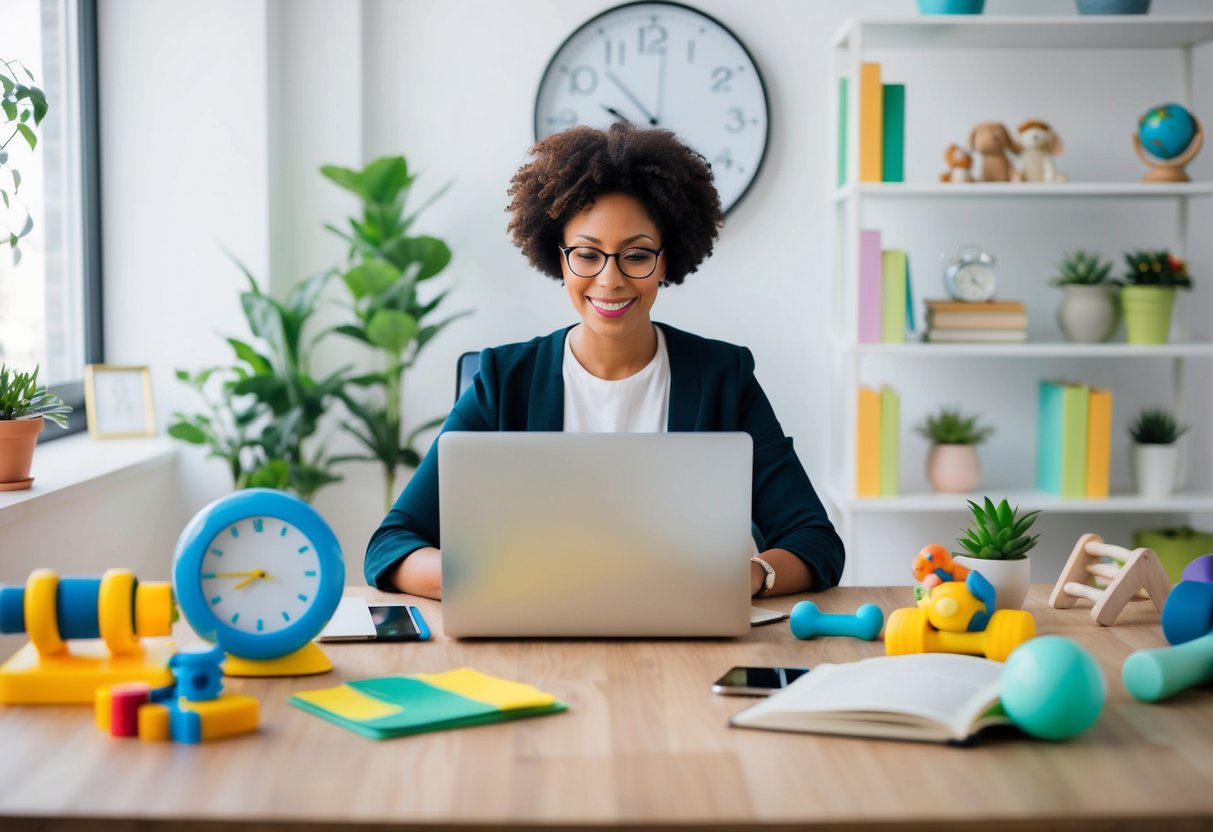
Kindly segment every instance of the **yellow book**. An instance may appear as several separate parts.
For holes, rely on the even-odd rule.
[[[880,63],[863,63],[861,67],[859,90],[859,181],[864,182],[883,182],[883,91]]]
[[[1088,410],[1086,496],[1100,498],[1109,496],[1110,451],[1112,423],[1112,394],[1110,390],[1090,388]]]
[[[858,421],[856,455],[856,495],[863,497],[876,497],[880,495],[881,466],[881,393],[874,389],[862,386],[858,390]]]

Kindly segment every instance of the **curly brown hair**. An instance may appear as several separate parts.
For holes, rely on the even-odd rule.
[[[574,127],[540,140],[530,151],[535,158],[519,169],[511,181],[508,229],[516,245],[534,267],[557,280],[563,280],[560,249],[566,224],[601,194],[621,193],[639,200],[661,233],[666,261],[665,283],[679,284],[710,255],[724,218],[708,161],[667,130],[641,128],[617,122],[605,131],[585,126]]]

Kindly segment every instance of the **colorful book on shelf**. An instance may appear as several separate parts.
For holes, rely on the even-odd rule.
[[[839,98],[838,113],[838,156],[837,185],[841,188],[847,183],[847,169],[848,153],[847,146],[849,94],[849,79],[844,76],[839,78],[838,93]]]
[[[882,182],[904,182],[905,100],[905,86],[901,84],[885,84],[882,88]]]
[[[926,341],[936,343],[1022,343],[1027,341],[1027,332],[1022,330],[988,329],[929,329],[926,334]]]
[[[1039,407],[1037,461],[1037,485],[1043,491],[1065,497],[1085,497],[1087,493],[1087,471],[1089,388],[1082,384],[1057,381],[1041,381],[1039,389]]]
[[[858,263],[859,296],[858,321],[858,343],[877,343],[881,341],[882,291],[882,270],[881,237],[879,230],[861,230]]]
[[[879,495],[883,497],[897,496],[899,489],[899,439],[900,417],[900,397],[896,390],[888,386],[882,386],[880,393]]]
[[[883,90],[881,76],[881,67],[879,63],[863,63],[860,70],[859,89],[859,182],[881,182],[883,173],[883,126],[882,122],[883,106]]]
[[[859,386],[857,393],[856,470],[856,495],[862,497],[880,497],[881,471],[881,415],[882,407],[880,391],[866,386]]]
[[[940,313],[972,312],[983,313],[1003,313],[1014,312],[1023,313],[1027,310],[1023,301],[1012,301],[1008,300],[998,301],[971,302],[940,299],[927,299],[924,301],[929,314]]]
[[[928,327],[936,329],[986,329],[1027,330],[1028,320],[1025,312],[1004,312],[975,309],[955,312],[949,311],[929,311],[927,321]]]
[[[530,685],[491,676],[466,667],[442,673],[389,676],[350,681],[333,687],[302,691],[287,699],[292,705],[356,733],[378,740],[419,733],[555,713],[568,709],[566,704]]]
[[[906,320],[908,268],[907,253],[898,249],[886,249],[881,252],[882,274],[881,311],[881,340],[886,343],[904,343],[906,339]]]
[[[1093,498],[1105,498],[1109,495],[1112,418],[1112,391],[1104,389],[1091,388],[1089,392],[1087,442],[1086,496]]]

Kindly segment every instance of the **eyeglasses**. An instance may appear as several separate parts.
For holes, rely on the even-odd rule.
[[[631,279],[639,280],[648,278],[656,271],[658,259],[664,250],[637,247],[614,253],[608,253],[594,247],[586,246],[565,247],[560,246],[570,270],[574,275],[584,278],[592,278],[601,274],[609,260],[614,258],[621,273]]]

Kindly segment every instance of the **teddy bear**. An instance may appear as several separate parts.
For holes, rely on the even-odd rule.
[[[981,163],[979,181],[988,182],[1019,181],[1019,173],[1012,163],[1008,155],[1008,151],[1015,154],[1022,152],[1022,147],[1011,135],[1006,126],[999,122],[988,121],[976,125],[970,134],[969,150],[981,153]]]
[[[1067,177],[1056,168],[1053,157],[1064,152],[1064,146],[1061,138],[1048,123],[1042,120],[1034,119],[1026,121],[1017,128],[1018,137],[1023,149],[1020,153],[1020,173],[1022,181],[1051,183],[1066,181]]]
[[[940,174],[940,181],[948,183],[974,182],[971,169],[973,163],[972,156],[960,146],[954,143],[946,149],[944,156],[948,170]]]

